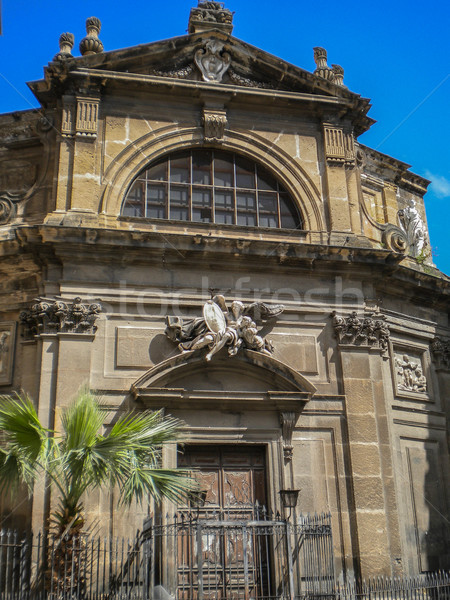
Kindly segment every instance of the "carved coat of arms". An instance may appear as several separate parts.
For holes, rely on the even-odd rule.
[[[239,301],[233,301],[229,310],[223,296],[217,294],[213,299],[206,302],[203,307],[203,316],[196,318],[182,318],[174,316],[167,316],[165,334],[172,341],[178,343],[178,347],[183,353],[204,348],[209,348],[204,360],[210,361],[213,355],[226,346],[230,356],[235,356],[241,347],[271,355],[274,348],[270,341],[263,338],[259,333],[256,322],[263,322],[276,317],[284,311],[284,305],[271,305],[261,302],[255,302],[246,307]]]
[[[211,82],[221,82],[224,75],[230,66],[231,60],[229,53],[223,51],[223,44],[216,40],[211,40],[206,43],[204,50],[201,48],[196,51],[194,58],[195,62],[201,73],[204,81]]]

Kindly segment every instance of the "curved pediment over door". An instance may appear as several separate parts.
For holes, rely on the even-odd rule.
[[[204,359],[204,353],[198,351],[177,355],[155,366],[134,383],[131,390],[136,401],[147,408],[174,407],[182,407],[188,409],[206,408],[211,409],[216,405],[222,409],[259,410],[277,409],[300,412],[316,391],[315,387],[302,375],[284,363],[264,354],[249,350],[243,350],[238,356],[230,357],[221,353],[208,363]]]

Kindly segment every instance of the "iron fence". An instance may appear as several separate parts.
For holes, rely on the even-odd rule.
[[[264,511],[257,514],[241,514],[232,519],[225,513],[202,513],[180,512],[170,518],[148,520],[144,532],[129,540],[84,536],[49,539],[41,535],[22,535],[13,531],[0,532],[0,592],[2,600],[291,600],[323,600],[331,597],[335,600],[450,600],[450,573],[441,573],[410,578],[379,578],[358,584],[354,582],[341,587],[335,581],[330,515],[299,516],[287,522]]]
[[[263,508],[250,513],[235,511],[204,511],[197,514],[180,512],[170,524],[160,521],[148,523],[148,531],[145,536],[152,545],[151,554],[154,558],[150,580],[152,597],[173,598],[180,600],[248,600],[264,600],[284,598],[304,597],[313,594],[328,595],[334,591],[334,562],[331,531],[330,515],[300,516],[291,522],[269,513]]]
[[[379,577],[360,582],[352,581],[347,583],[346,585],[336,586],[336,600],[450,600],[450,572],[439,572],[419,575],[415,577],[396,577],[392,578],[384,577]]]

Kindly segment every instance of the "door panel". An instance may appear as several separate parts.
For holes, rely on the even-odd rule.
[[[259,519],[260,513],[255,506],[266,506],[265,452],[262,447],[228,446],[185,446],[184,452],[179,458],[179,466],[192,469],[201,489],[206,491],[205,505],[194,510],[195,518],[203,523],[200,537],[191,537],[182,541],[183,560],[178,562],[178,600],[184,600],[196,598],[240,600],[246,598],[257,598],[267,595],[267,579],[264,575],[267,571],[267,554],[260,546],[264,543],[267,547],[267,540],[257,536],[251,527],[243,534],[243,524]]]

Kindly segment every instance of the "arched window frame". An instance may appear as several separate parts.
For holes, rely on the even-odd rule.
[[[129,187],[122,205],[121,215],[127,217],[184,221],[196,223],[214,223],[220,225],[235,225],[243,227],[254,227],[290,229],[303,229],[303,219],[296,204],[278,180],[267,169],[256,162],[236,153],[208,148],[194,148],[169,154],[152,163],[142,170]]]

